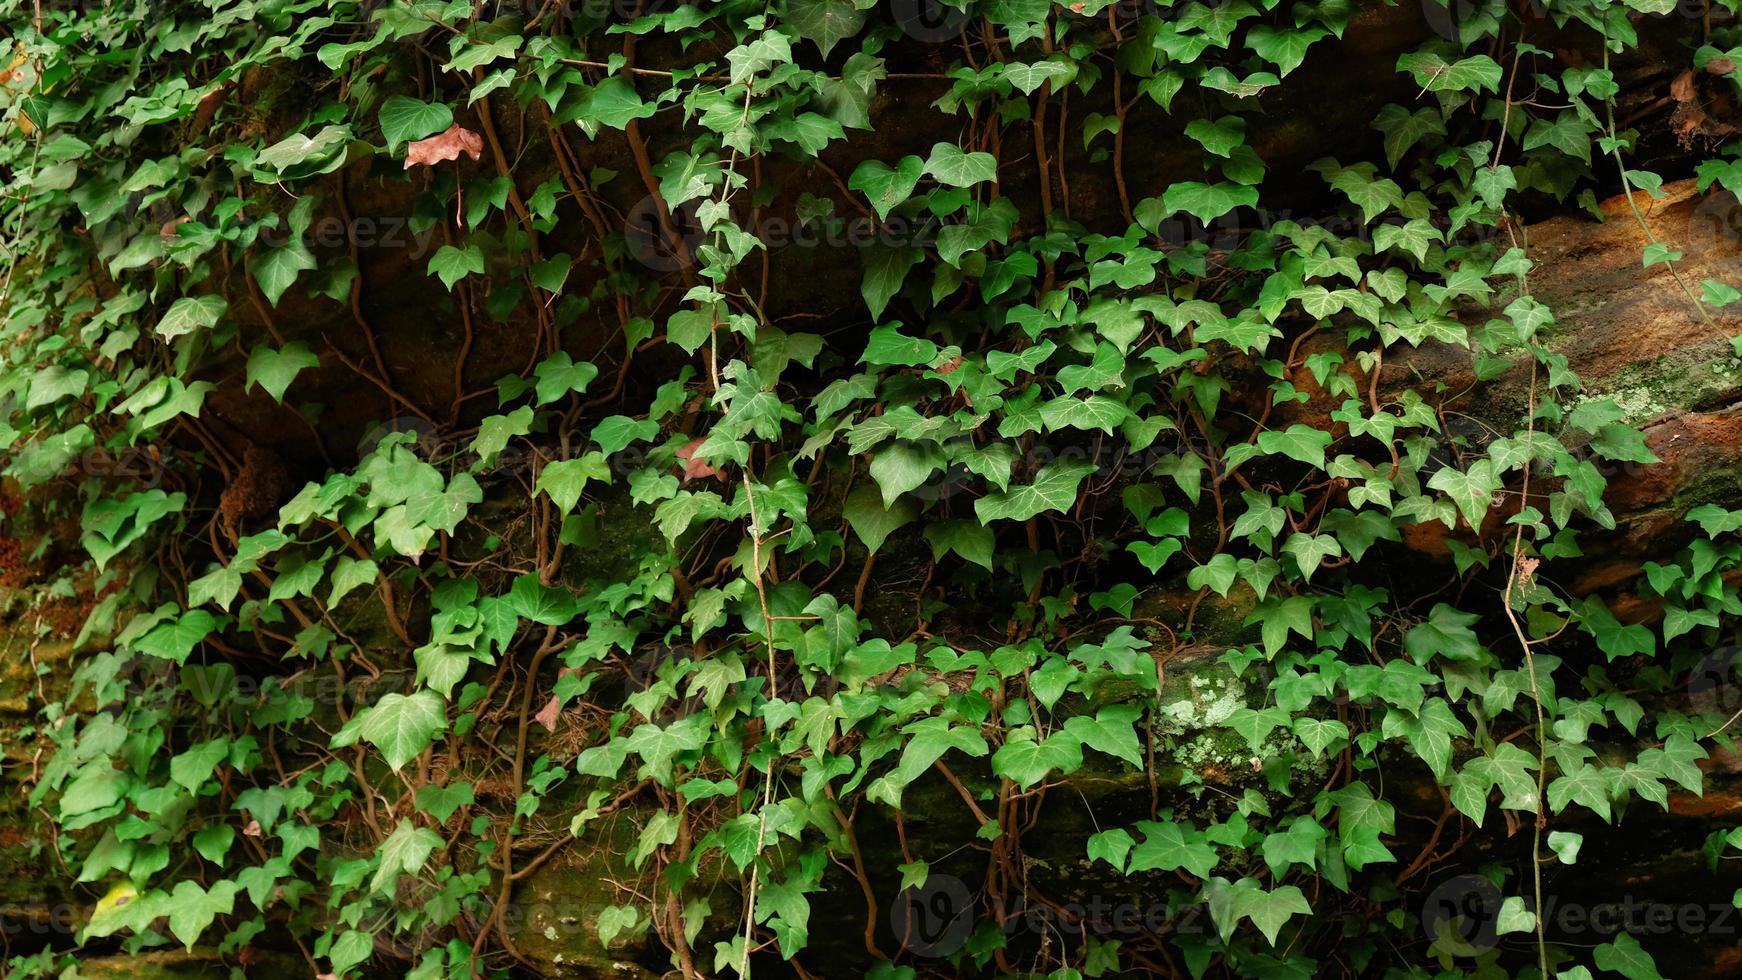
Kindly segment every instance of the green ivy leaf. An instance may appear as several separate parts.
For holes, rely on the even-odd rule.
[[[925,164],[918,156],[910,155],[902,158],[893,168],[881,161],[866,160],[855,169],[848,182],[849,188],[864,193],[880,219],[886,219],[892,210],[909,199],[925,171]]]
[[[1025,790],[1043,781],[1054,773],[1068,775],[1081,767],[1083,760],[1080,741],[1068,732],[1056,732],[1042,740],[1037,740],[1032,730],[1024,729],[1013,732],[1010,738],[992,756],[991,764],[994,774],[1014,780],[1019,787]]]
[[[1139,770],[1144,767],[1142,748],[1136,728],[1143,714],[1142,709],[1134,705],[1108,705],[1100,709],[1092,719],[1085,715],[1073,716],[1065,722],[1064,731],[1077,739],[1084,745],[1122,760]]]
[[[1246,120],[1235,115],[1216,119],[1196,118],[1186,125],[1186,135],[1193,139],[1206,151],[1217,157],[1228,157],[1235,147],[1246,142]]]
[[[909,497],[896,500],[892,506],[885,506],[877,487],[865,485],[856,489],[849,496],[843,508],[843,514],[855,533],[865,545],[869,553],[875,554],[890,534],[918,517],[918,507]]]
[[[953,552],[966,560],[983,567],[989,571],[993,570],[994,548],[994,535],[992,530],[973,521],[963,520],[948,520],[928,523],[924,532],[926,539],[931,543],[934,561],[941,559],[945,553]]]
[[[706,744],[710,728],[704,715],[692,715],[666,726],[649,723],[637,726],[625,742],[627,748],[643,759],[642,775],[650,776],[663,785],[670,785],[673,777],[673,768],[678,755],[698,751]]]
[[[365,711],[358,721],[356,733],[381,751],[391,769],[397,771],[420,754],[447,725],[446,702],[432,691],[423,690],[410,695],[390,693]]]
[[[445,824],[458,809],[472,804],[475,798],[472,784],[465,782],[453,782],[446,785],[426,784],[418,789],[415,799],[418,810],[428,814],[440,824]]]
[[[1444,493],[1450,498],[1471,529],[1479,531],[1488,512],[1493,494],[1502,486],[1491,459],[1484,457],[1472,461],[1467,470],[1461,471],[1451,466],[1442,467],[1428,480],[1428,486]]]
[[[219,619],[202,610],[192,610],[181,615],[172,623],[156,626],[134,643],[137,650],[158,657],[184,663],[195,647],[221,625]]]
[[[565,626],[579,612],[579,603],[567,589],[542,584],[537,574],[530,572],[517,576],[506,598],[508,610],[520,618],[548,626]]]
[[[213,824],[202,828],[192,836],[192,845],[198,854],[211,863],[222,867],[236,834],[235,828],[228,824]]]
[[[437,276],[450,292],[459,281],[469,274],[483,274],[485,266],[482,251],[475,245],[468,245],[463,248],[444,244],[429,261],[426,271]]]
[[[426,827],[417,827],[409,821],[401,819],[394,831],[377,849],[378,865],[369,890],[378,893],[395,887],[400,873],[416,875],[423,867],[432,853],[444,844],[442,837]]]
[[[561,351],[541,361],[536,368],[535,405],[549,404],[570,393],[584,393],[599,373],[598,366],[590,361],[575,362],[566,352]]]
[[[1024,95],[1031,95],[1043,85],[1050,83],[1055,93],[1077,75],[1076,65],[1064,60],[1049,59],[1029,64],[1007,63],[1003,65],[1003,78]]]
[[[429,137],[446,131],[455,123],[451,109],[445,104],[431,104],[403,95],[392,95],[383,102],[379,111],[379,121],[389,154],[396,152],[404,143]]]
[[[1471,627],[1480,621],[1478,614],[1462,612],[1445,603],[1438,603],[1433,608],[1427,621],[1410,628],[1405,636],[1405,649],[1417,664],[1425,665],[1436,655],[1452,660],[1474,660],[1480,657],[1483,648]]]
[[[1283,885],[1271,891],[1254,890],[1240,905],[1240,912],[1254,923],[1270,944],[1275,945],[1280,928],[1294,915],[1310,915],[1313,910],[1298,887],[1291,885]]]
[[[350,127],[339,125],[327,125],[312,136],[294,132],[261,152],[255,157],[255,166],[268,170],[269,174],[255,173],[255,179],[268,181],[307,177],[331,172],[343,164],[346,157],[344,151],[351,138]]]
[[[1550,783],[1547,789],[1547,800],[1555,812],[1564,812],[1571,804],[1576,803],[1590,809],[1607,822],[1611,816],[1611,796],[1608,782],[1599,768],[1587,764],[1565,773]]]
[[[353,967],[366,962],[374,953],[374,939],[371,933],[355,930],[347,930],[339,935],[331,945],[328,955],[334,976],[343,976]]]
[[[1611,942],[1600,944],[1595,949],[1593,959],[1599,969],[1615,972],[1630,980],[1663,980],[1656,967],[1653,959],[1628,932],[1620,932]]]
[[[201,935],[219,915],[229,915],[233,912],[235,895],[241,888],[235,881],[222,880],[214,882],[210,889],[202,888],[196,881],[183,879],[177,883],[170,896],[168,907],[168,930],[190,950]]]
[[[1570,865],[1575,864],[1582,842],[1582,835],[1574,832],[1556,831],[1551,831],[1548,837],[1549,846],[1556,854],[1561,863]]]
[[[1195,590],[1207,587],[1226,598],[1238,575],[1238,562],[1231,554],[1220,553],[1212,557],[1210,561],[1189,571],[1187,577],[1188,587]]]
[[[1228,183],[1208,184],[1192,181],[1171,184],[1163,194],[1163,207],[1168,213],[1187,212],[1207,224],[1241,206],[1255,207],[1258,202],[1257,190],[1252,187]]]
[[[889,302],[900,290],[910,270],[922,260],[924,253],[916,247],[876,244],[863,248],[864,276],[861,282],[861,294],[873,318],[881,317]]]
[[[1320,27],[1295,27],[1279,28],[1261,23],[1248,31],[1245,40],[1247,46],[1261,57],[1277,66],[1279,75],[1285,77],[1302,63],[1310,46],[1317,41],[1327,36],[1329,32]]]
[[[1733,287],[1717,280],[1705,279],[1701,284],[1703,302],[1713,307],[1723,307],[1742,299],[1742,293]]]
[[[167,340],[214,327],[227,309],[227,304],[221,296],[182,297],[174,302],[158,323],[155,329],[159,336]]]
[[[1347,739],[1350,733],[1346,724],[1336,719],[1318,719],[1303,717],[1294,719],[1293,726],[1294,734],[1317,756],[1323,754],[1326,749],[1340,740]]]
[[[996,520],[1024,521],[1046,511],[1065,511],[1075,503],[1078,488],[1084,478],[1097,469],[1096,464],[1086,461],[1073,461],[1066,459],[1048,464],[1036,474],[1032,483],[1014,487],[1008,491],[985,496],[975,502],[975,513],[983,525]]]
[[[228,738],[218,738],[200,743],[170,759],[170,778],[193,794],[197,793],[204,784],[213,777],[216,766],[230,755],[231,746]]]
[[[284,393],[303,369],[318,367],[319,359],[301,341],[291,341],[279,350],[264,344],[257,345],[251,353],[245,368],[247,389],[257,384],[277,402],[282,403]]]
[[[30,389],[25,404],[26,409],[35,409],[55,404],[65,398],[76,398],[85,394],[89,386],[89,375],[87,371],[56,365],[36,372],[30,379]]]
[[[1418,86],[1426,91],[1441,92],[1487,91],[1491,93],[1496,92],[1503,75],[1502,67],[1487,55],[1477,55],[1451,62],[1432,52],[1414,52],[1401,55],[1397,62],[1397,70],[1410,72]]]
[[[301,272],[315,269],[318,264],[299,239],[290,244],[282,247],[269,249],[258,255],[251,264],[254,276],[269,304],[276,307],[283,294],[296,280]]]
[[[650,118],[659,109],[656,105],[643,102],[627,74],[614,74],[592,89],[579,109],[582,117],[590,119],[609,129],[623,130],[633,121]]]
[[[801,37],[814,43],[823,57],[827,58],[834,45],[859,33],[866,19],[866,11],[850,0],[788,0],[784,5],[784,19]]]
[[[924,338],[909,337],[901,333],[898,325],[885,325],[872,330],[859,363],[875,366],[928,366],[938,359],[940,352],[936,344]]]
[[[1087,844],[1087,855],[1091,861],[1102,860],[1124,873],[1126,857],[1134,845],[1134,840],[1128,832],[1121,828],[1112,828],[1089,836]]]
[[[535,484],[535,492],[545,493],[556,505],[560,514],[567,516],[575,509],[588,482],[594,480],[605,483],[611,482],[611,465],[602,453],[592,452],[576,459],[555,461],[544,465]]]
[[[1267,454],[1280,454],[1317,469],[1325,468],[1325,451],[1334,439],[1330,433],[1297,423],[1282,431],[1268,430],[1259,434],[1257,441],[1258,449]]]
[[[1127,874],[1151,870],[1172,871],[1182,869],[1200,878],[1206,878],[1218,863],[1219,857],[1214,847],[1205,841],[1202,832],[1172,821],[1140,821],[1135,825],[1145,838],[1132,849]]]
[[[991,154],[979,151],[967,153],[953,143],[941,142],[934,145],[925,163],[925,172],[947,187],[968,187],[980,182],[996,180],[997,159]]]

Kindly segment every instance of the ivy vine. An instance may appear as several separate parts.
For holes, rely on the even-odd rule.
[[[522,910],[534,875],[569,860],[605,895],[563,942],[610,955],[653,936],[652,973],[840,975],[1659,977],[1651,951],[1626,931],[1581,946],[1545,925],[1544,875],[1578,862],[1585,830],[1705,785],[1699,762],[1732,742],[1735,718],[1684,693],[1742,612],[1742,500],[1691,500],[1638,584],[1645,616],[1569,588],[1589,540],[1617,528],[1605,492],[1658,459],[1630,409],[1584,392],[1535,283],[1530,221],[1625,193],[1647,269],[1729,357],[1733,284],[1694,280],[1649,207],[1679,177],[1703,194],[1742,193],[1742,144],[1715,138],[1648,171],[1622,65],[1671,50],[1685,101],[1738,99],[1735,0],[1688,11],[1666,0],[1494,0],[1396,9],[1341,0],[660,2],[409,0],[41,0],[4,13],[0,442],[4,444],[9,609],[33,652],[28,805],[48,826],[41,860],[98,900],[67,941],[13,955],[8,976],[72,976],[82,955],[198,946],[239,967],[276,948],[321,976],[532,976]],[[1285,161],[1316,123],[1346,114],[1313,98],[1371,20],[1413,25],[1372,90],[1398,93],[1318,160]],[[1494,899],[1488,942],[1422,904],[1448,867],[1468,866]],[[1070,883],[1150,910],[1139,929],[1102,930]],[[1423,379],[1410,357],[1452,350],[1462,381]],[[1742,837],[1715,833],[1713,865]]]

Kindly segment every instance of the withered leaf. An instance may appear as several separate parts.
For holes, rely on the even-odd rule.
[[[1677,102],[1687,102],[1693,100],[1695,93],[1692,70],[1685,70],[1676,77],[1672,84],[1671,95]]]
[[[194,133],[202,133],[210,122],[218,109],[225,100],[228,88],[227,84],[220,84],[213,89],[200,99],[189,132]]]
[[[483,143],[480,135],[455,123],[446,131],[438,135],[410,142],[407,146],[407,153],[404,163],[405,170],[417,165],[433,166],[438,163],[457,159],[462,152],[469,154],[474,161],[480,159]]]
[[[725,481],[725,474],[714,467],[704,459],[695,456],[696,451],[706,442],[706,437],[695,439],[676,451],[676,456],[684,463],[684,482],[707,477],[715,477]]]
[[[535,720],[549,731],[554,733],[561,705],[560,699],[553,695],[547,704],[534,716]]]

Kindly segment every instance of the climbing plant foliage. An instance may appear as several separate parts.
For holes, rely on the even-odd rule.
[[[1578,860],[1581,828],[1694,792],[1726,719],[1682,697],[1688,677],[1741,613],[1742,512],[1705,502],[1664,533],[1680,556],[1646,570],[1652,617],[1625,617],[1565,586],[1586,537],[1615,527],[1604,490],[1658,459],[1621,405],[1584,395],[1539,299],[1525,210],[1663,193],[1615,111],[1625,61],[1651,31],[1711,88],[1737,97],[1730,1],[1693,16],[1660,0],[1426,3],[1420,37],[1373,86],[1400,93],[1331,157],[1280,173],[1258,134],[1331,116],[1299,82],[1387,8],[1344,0],[1053,4],[1052,0],[525,3],[461,0],[43,0],[5,12],[0,418],[11,527],[40,569],[29,603],[76,610],[67,660],[41,669],[28,804],[47,824],[40,859],[106,899],[66,943],[14,958],[8,976],[58,976],[89,949],[211,948],[234,962],[277,947],[323,976],[489,977],[526,969],[526,924],[605,951],[651,935],[655,973],[848,975],[1657,977],[1635,937],[1561,945],[1538,922],[1544,868]],[[1502,897],[1499,944],[1474,949],[1424,927],[1422,898],[1444,849],[1473,836],[1495,842],[1479,869]],[[600,899],[556,925],[523,914],[534,875],[566,862]],[[1648,223],[1642,265],[1668,267],[1670,302],[1706,325],[1734,284],[1686,281]],[[1067,911],[1071,876],[1154,913],[1114,935]],[[1453,351],[1468,384],[1429,384],[1387,366],[1425,347]],[[1742,190],[1742,164],[1725,145],[1703,150],[1699,189]],[[1400,821],[1397,786],[1438,788],[1423,828]],[[951,900],[944,937],[915,931],[916,894]],[[813,310],[773,314],[789,290],[819,297]],[[1030,909],[1053,911],[1040,931],[1012,927]],[[1425,535],[1443,562],[1407,550]]]

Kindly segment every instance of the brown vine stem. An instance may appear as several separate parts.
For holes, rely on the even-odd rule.
[[[1528,581],[1534,571],[1536,560],[1523,557],[1524,522],[1516,524],[1507,583],[1503,598],[1503,607],[1512,630],[1521,648],[1529,678],[1536,720],[1537,762],[1535,803],[1538,810],[1533,830],[1532,849],[1533,910],[1539,970],[1544,978],[1549,976],[1543,901],[1542,850],[1543,833],[1547,820],[1547,804],[1545,796],[1547,740],[1547,731],[1532,643],[1528,638],[1513,608],[1514,589],[1522,581]],[[1534,444],[1534,423],[1539,365],[1536,354],[1532,351],[1530,384],[1528,388],[1526,430],[1530,442]],[[1528,461],[1524,467],[1520,495],[1520,507],[1528,506],[1531,470]],[[1527,279],[1520,275],[1521,286],[1528,293]],[[1513,237],[1515,248],[1518,244],[1515,231]]]
[[[1119,126],[1114,130],[1112,159],[1114,176],[1122,213],[1128,226],[1136,223],[1124,171],[1124,135],[1127,113],[1136,103],[1135,98],[1129,105],[1123,100],[1121,91],[1124,72],[1116,68],[1113,74],[1113,102]]]
[[[519,707],[515,756],[512,761],[511,788],[517,796],[523,788],[524,768],[532,700],[536,692],[538,673],[545,659],[562,645],[556,642],[557,627],[548,627],[544,638],[529,664]],[[474,958],[490,934],[492,925],[504,949],[517,960],[521,959],[502,914],[510,899],[515,879],[509,830],[505,828],[501,840],[502,880],[497,902],[479,932],[473,952]]]
[[[749,468],[751,456],[739,470],[749,511],[752,548],[752,580],[758,596],[765,634],[770,695],[778,692],[778,676],[773,631],[774,618],[769,609],[763,572],[762,547],[764,543],[763,526],[757,509]],[[743,948],[738,974],[745,980],[751,980],[750,960],[754,933],[756,897],[759,885],[760,857],[766,837],[766,816],[772,797],[775,762],[772,756],[768,761],[758,818],[757,838],[750,879],[747,885]],[[717,325],[711,324],[707,350],[707,365],[713,392],[718,392],[719,383]],[[722,205],[729,200],[733,189],[731,177],[736,167],[739,152],[734,148],[727,162],[720,198]],[[741,122],[748,119],[754,88],[751,80],[746,82],[745,100]],[[664,203],[655,183],[652,190],[662,210]],[[763,736],[772,746],[773,733],[765,728]],[[692,271],[685,266],[686,277],[693,279]]]
[[[762,552],[763,528],[757,510],[752,485],[747,469],[740,472],[749,507],[753,566],[752,575],[760,606],[766,643],[768,673],[771,698],[778,694],[776,654],[773,635],[774,621],[769,609],[763,574]],[[765,839],[767,809],[771,803],[775,763],[773,756],[768,759],[762,796],[762,806],[759,811],[756,849],[747,891],[744,940],[740,976],[746,980],[751,977],[750,964],[761,853]],[[763,736],[773,746],[774,733],[765,726]]]
[[[363,285],[363,270],[355,233],[356,227],[349,208],[345,173],[341,170],[336,178],[335,198],[345,229],[348,254],[355,271],[349,290],[348,303],[354,320],[362,332],[379,375],[390,387],[394,382],[390,369],[381,352],[374,330],[363,314],[361,306],[361,297]]]
[[[834,811],[849,847],[852,859],[852,870],[862,893],[866,907],[866,921],[863,937],[865,950],[877,960],[890,960],[882,951],[875,939],[879,920],[875,891],[869,878],[863,853],[852,824],[852,818],[841,806],[832,788],[824,787],[832,802]]]

